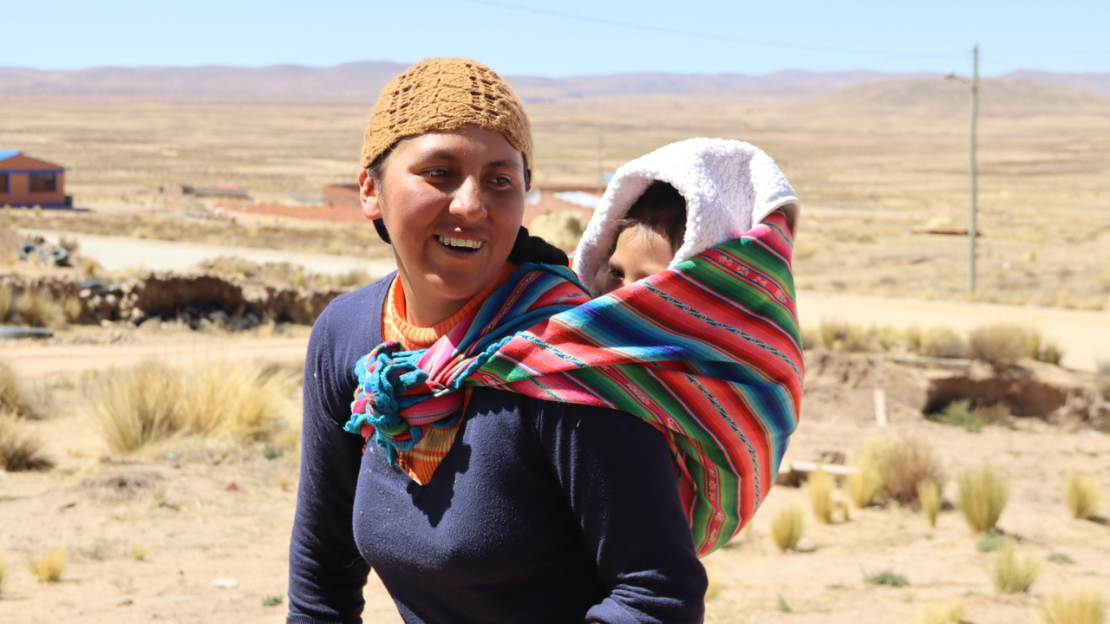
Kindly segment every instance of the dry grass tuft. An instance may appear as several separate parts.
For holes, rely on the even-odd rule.
[[[781,552],[795,549],[802,535],[803,529],[803,516],[802,511],[797,505],[781,511],[772,521],[771,526],[772,539]]]
[[[837,321],[822,321],[819,327],[819,337],[825,348],[837,351],[860,352],[867,351],[869,347],[868,335],[861,326]]]
[[[875,457],[868,453],[863,453],[852,463],[859,471],[846,477],[845,484],[848,495],[854,505],[861,509],[877,503],[879,498],[883,491],[883,481]]]
[[[295,387],[289,376],[252,363],[218,363],[186,370],[155,363],[148,363],[109,376],[101,382],[101,390],[94,407],[105,440],[113,452],[131,453],[150,443],[180,434],[256,441],[269,439],[280,429],[281,421],[278,414],[283,400]]]
[[[1100,493],[1096,484],[1073,470],[1068,477],[1065,492],[1065,499],[1072,516],[1077,519],[1089,519],[1095,516],[1102,502]]]
[[[923,332],[912,329],[907,332],[907,339],[910,350],[925,356],[943,358],[960,358],[967,357],[969,347],[963,337],[954,330],[948,327],[934,327]]]
[[[808,490],[812,511],[817,520],[823,524],[831,524],[834,507],[832,496],[835,486],[835,479],[823,470],[819,469],[808,476]]]
[[[1018,557],[1012,544],[1008,543],[998,551],[991,572],[991,579],[997,591],[1001,593],[1026,593],[1035,581],[1040,571],[1040,562],[1031,556]]]
[[[139,545],[133,545],[131,549],[131,555],[134,560],[139,561],[145,561],[147,554],[147,552],[145,548]]]
[[[66,324],[66,315],[63,305],[54,300],[47,292],[33,290],[24,292],[12,299],[10,293],[6,296],[12,302],[6,306],[7,310],[2,321],[9,324],[56,329],[63,328]]]
[[[46,470],[52,467],[53,463],[43,455],[41,439],[23,432],[23,418],[12,412],[0,409],[0,469],[11,472],[37,470]]]
[[[1056,590],[1045,596],[1040,605],[1040,615],[1045,624],[1103,624],[1106,620],[1106,604],[1102,594],[1097,591],[1085,589],[1079,589],[1075,591],[1066,593],[1062,590]]]
[[[913,503],[917,499],[919,483],[928,478],[939,485],[944,482],[943,471],[933,449],[924,442],[915,438],[904,438],[893,442],[880,440],[873,442],[869,452],[873,453],[883,482],[885,492],[889,499],[905,504]]]
[[[32,574],[41,582],[56,582],[60,580],[63,571],[67,563],[65,551],[62,547],[36,557],[32,557],[29,562],[29,567]]]
[[[969,356],[987,362],[998,369],[1015,363],[1023,357],[1035,357],[1040,350],[1040,336],[1037,332],[1013,325],[999,324],[975,328],[969,334]]]
[[[946,603],[935,603],[926,605],[919,610],[917,620],[917,624],[958,624],[963,621],[966,611],[965,603],[960,598],[954,598]]]
[[[1008,500],[1008,486],[1005,480],[987,465],[976,471],[966,471],[959,477],[959,507],[969,527],[976,533],[987,533],[994,529]]]
[[[918,485],[918,499],[931,527],[935,527],[937,518],[941,504],[941,499],[939,486],[931,478],[925,478]]]
[[[6,412],[25,417],[35,417],[37,413],[31,400],[23,389],[16,373],[7,363],[0,361],[0,412]]]

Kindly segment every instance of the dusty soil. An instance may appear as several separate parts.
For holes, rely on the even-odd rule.
[[[304,335],[273,338],[223,337],[168,331],[159,335],[131,334],[113,344],[25,344],[3,350],[0,357],[18,365],[24,385],[40,396],[47,415],[28,425],[43,441],[57,468],[45,473],[0,473],[0,555],[8,562],[0,600],[1,622],[282,622],[286,605],[262,606],[265,598],[285,594],[287,542],[294,512],[298,459],[295,452],[275,453],[263,446],[180,438],[126,458],[107,453],[88,409],[98,370],[141,363],[150,354],[189,364],[211,358],[259,358],[294,364],[303,356]],[[707,622],[806,622],[834,624],[911,621],[922,604],[961,596],[968,607],[967,621],[978,624],[1033,623],[1038,596],[1058,585],[1106,587],[1110,576],[1110,527],[1070,518],[1061,497],[1068,470],[1082,470],[1110,493],[1110,437],[1084,430],[1066,431],[1026,418],[1011,430],[987,426],[979,435],[923,420],[917,404],[920,389],[914,377],[870,355],[858,358],[834,375],[810,379],[801,423],[786,460],[813,460],[830,449],[852,455],[872,436],[911,436],[928,442],[940,457],[949,476],[944,498],[954,500],[953,478],[962,470],[990,463],[1009,478],[1012,496],[999,526],[1019,542],[1019,551],[1042,560],[1043,570],[1030,595],[1004,596],[994,592],[986,572],[993,556],[976,551],[977,540],[956,511],[943,511],[934,530],[919,512],[903,508],[853,510],[850,522],[819,525],[808,511],[806,489],[774,488],[749,532],[704,561],[712,579]],[[815,552],[780,554],[769,537],[771,517],[791,504],[806,507],[806,535]],[[70,559],[59,583],[38,583],[25,566],[29,557],[62,546]],[[366,621],[400,621],[379,582],[373,578],[366,589]],[[888,389],[891,425],[883,432],[874,424],[870,400],[875,386]],[[885,570],[904,574],[911,584],[900,588],[868,585],[863,575]],[[290,394],[282,417],[296,428],[299,396]],[[1045,561],[1049,553],[1064,553],[1075,562],[1067,565]],[[213,580],[231,578],[238,584],[229,590],[212,586]]]

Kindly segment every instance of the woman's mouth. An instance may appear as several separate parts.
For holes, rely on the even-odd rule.
[[[444,236],[436,236],[437,241],[450,250],[455,252],[468,254],[478,251],[484,244],[482,241]]]

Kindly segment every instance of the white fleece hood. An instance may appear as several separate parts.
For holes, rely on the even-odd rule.
[[[734,140],[693,138],[662,147],[619,168],[607,188],[577,247],[574,268],[580,280],[587,285],[592,285],[618,234],[619,224],[631,206],[654,181],[670,183],[686,200],[687,216],[684,240],[670,265],[672,267],[714,246],[742,235],[776,209],[787,205],[792,222],[796,223],[799,203],[791,186],[779,168],[767,154],[750,144]]]

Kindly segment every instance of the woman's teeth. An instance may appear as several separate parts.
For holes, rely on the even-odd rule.
[[[478,250],[482,245],[481,241],[472,240],[441,236],[436,238],[442,243],[447,246],[472,250]]]

